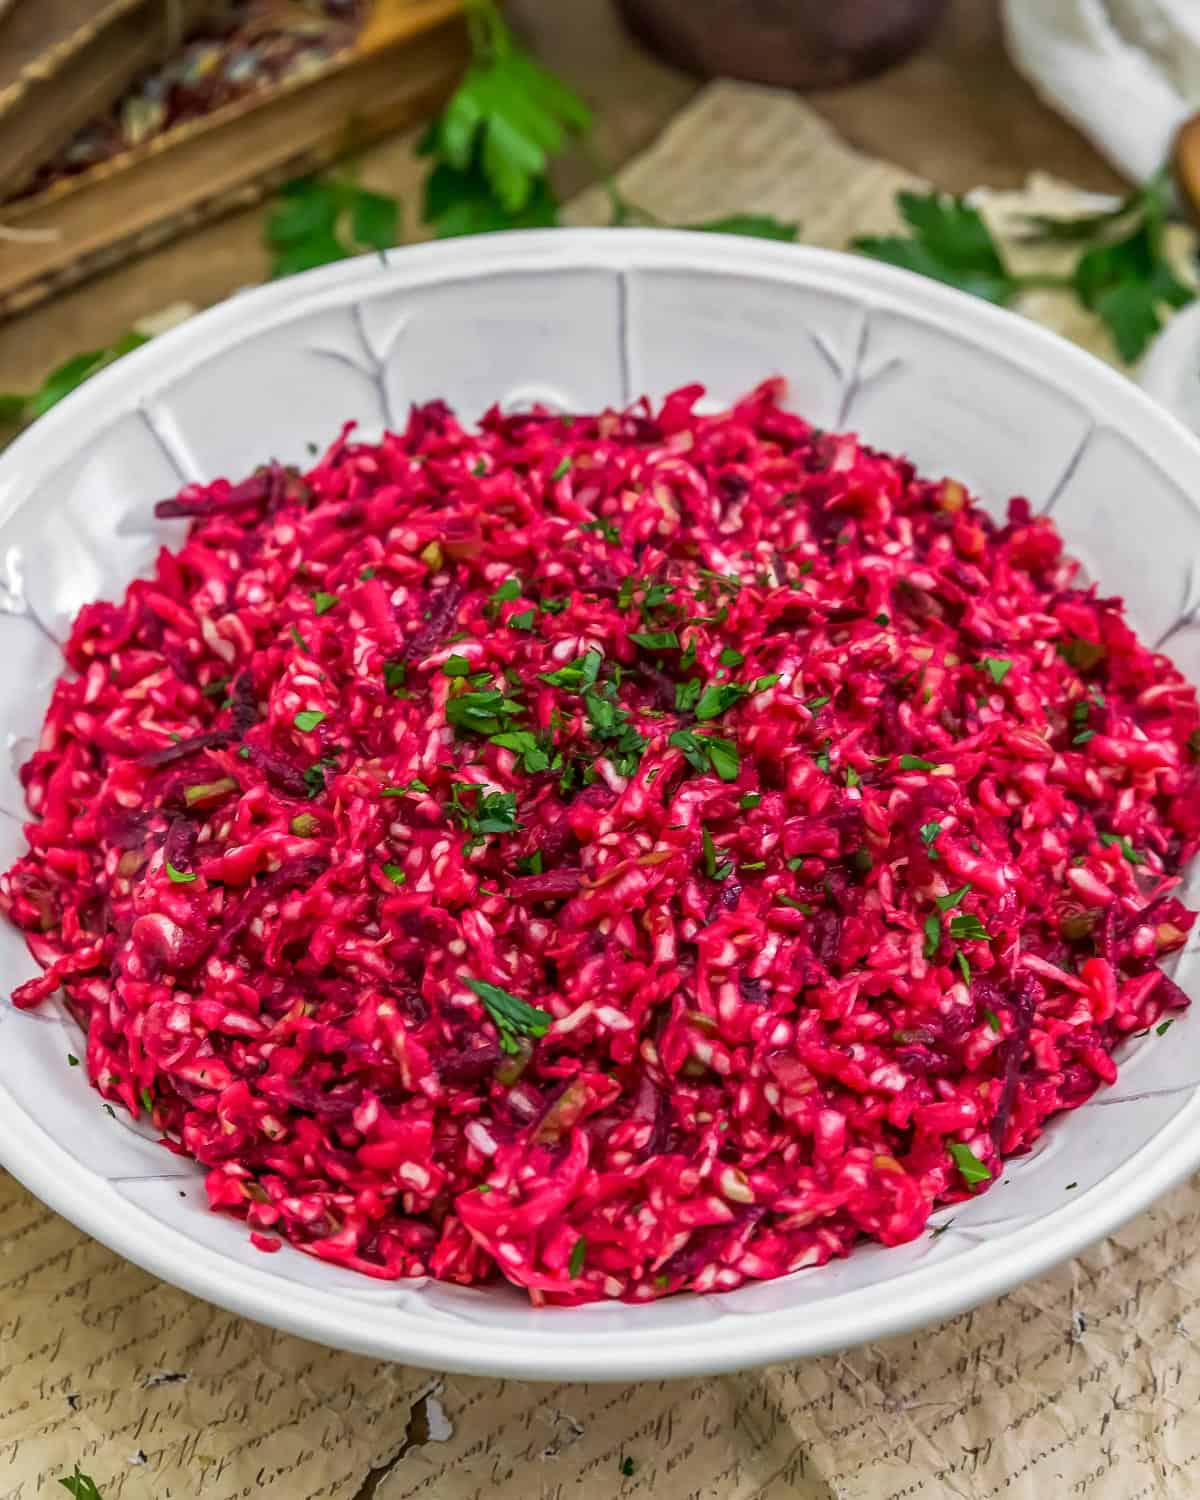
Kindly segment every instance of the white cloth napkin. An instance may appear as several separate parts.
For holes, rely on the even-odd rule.
[[[1200,107],[1200,0],[1006,0],[1005,18],[1009,48],[1014,63],[1047,102],[1075,123],[1123,174],[1134,180],[1145,180],[1166,161],[1178,126]]]

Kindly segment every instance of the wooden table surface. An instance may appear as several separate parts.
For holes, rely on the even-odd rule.
[[[1015,186],[1033,169],[1044,169],[1089,188],[1112,189],[1119,181],[1083,138],[1040,103],[1011,67],[1004,54],[998,0],[954,0],[939,35],[925,51],[882,77],[846,89],[809,95],[809,100],[851,143],[913,169],[944,189],[962,192],[976,185]],[[180,300],[206,306],[265,276],[266,258],[262,246],[263,209],[232,216],[0,326],[0,390],[32,389],[52,366],[82,350],[105,346],[136,321]],[[544,61],[575,82],[597,110],[597,142],[606,159],[618,165],[648,144],[700,83],[656,62],[624,33],[606,0],[510,0],[513,19]],[[372,185],[402,195],[411,227],[417,216],[419,173],[406,138],[378,145],[364,157],[364,178]],[[568,193],[589,180],[586,163],[564,163],[559,186]]]

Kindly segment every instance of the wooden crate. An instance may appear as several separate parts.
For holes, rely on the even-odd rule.
[[[219,216],[252,203],[289,178],[324,166],[353,147],[426,117],[436,110],[460,74],[468,55],[461,0],[379,0],[353,45],[335,55],[321,71],[254,94],[200,120],[187,122],[79,175],[57,181],[45,191],[0,205],[0,316],[12,314]]]

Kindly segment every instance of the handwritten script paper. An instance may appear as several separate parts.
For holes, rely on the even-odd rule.
[[[1200,1362],[1191,1357],[1193,1327],[1200,1333],[1200,1189],[1189,1185],[1079,1260],[977,1311],[930,1330],[827,1358],[738,1376],[637,1386],[544,1386],[433,1375],[326,1350],[226,1314],[152,1279],[79,1233],[0,1173],[0,1500],[42,1500],[77,1461],[109,1500],[242,1500],[271,1492],[287,1500],[937,1500],[1064,1500],[1166,1500],[1200,1491]],[[802,221],[806,241],[842,247],[852,234],[894,228],[893,196],[905,175],[850,151],[793,97],[724,83],[710,88],[621,179],[627,193],[667,219],[689,220],[750,208]],[[1063,297],[1028,300],[1028,312],[1107,355],[1102,334]],[[998,223],[1018,208],[1061,211],[1078,201],[1071,190],[1046,182],[987,202]],[[601,200],[590,194],[572,208],[577,222],[603,219]]]

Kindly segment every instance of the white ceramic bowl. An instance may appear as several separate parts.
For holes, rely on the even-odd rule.
[[[844,255],[710,235],[638,231],[551,231],[429,245],[347,263],[245,294],[168,334],[97,378],[40,422],[0,460],[0,728],[11,746],[0,768],[0,860],[20,850],[22,802],[15,771],[38,728],[68,622],[84,601],[116,594],[174,531],[152,521],[152,504],[188,479],[242,474],[267,457],[304,462],[309,440],[324,444],[350,416],[370,434],[403,419],[408,402],[442,395],[471,418],[496,397],[590,409],[699,379],[722,401],[777,371],[790,378],[793,402],[821,426],[857,428],[879,447],[905,451],[929,472],[962,477],[998,508],[1015,492],[1053,512],[1073,549],[1110,589],[1126,595],[1141,631],[1199,676],[1198,583],[1200,444],[1121,376],[1031,323],[914,276]],[[1027,1279],[1111,1230],[1200,1163],[1196,1018],[1130,1044],[1118,1084],[1060,1122],[984,1196],[935,1216],[948,1230],[894,1250],[865,1245],[844,1262],[718,1296],[685,1295],[650,1305],[533,1311],[515,1291],[369,1281],[287,1250],[269,1257],[253,1249],[242,1224],[206,1211],[199,1173],[123,1118],[109,1118],[66,1053],[84,1050],[69,1021],[51,1007],[29,1014],[0,1006],[0,1160],[38,1195],[89,1233],[159,1276],[249,1317],[337,1346],[444,1369],[533,1378],[634,1379],[723,1370],[850,1346],[954,1313]],[[4,990],[37,971],[17,933],[0,927]]]

